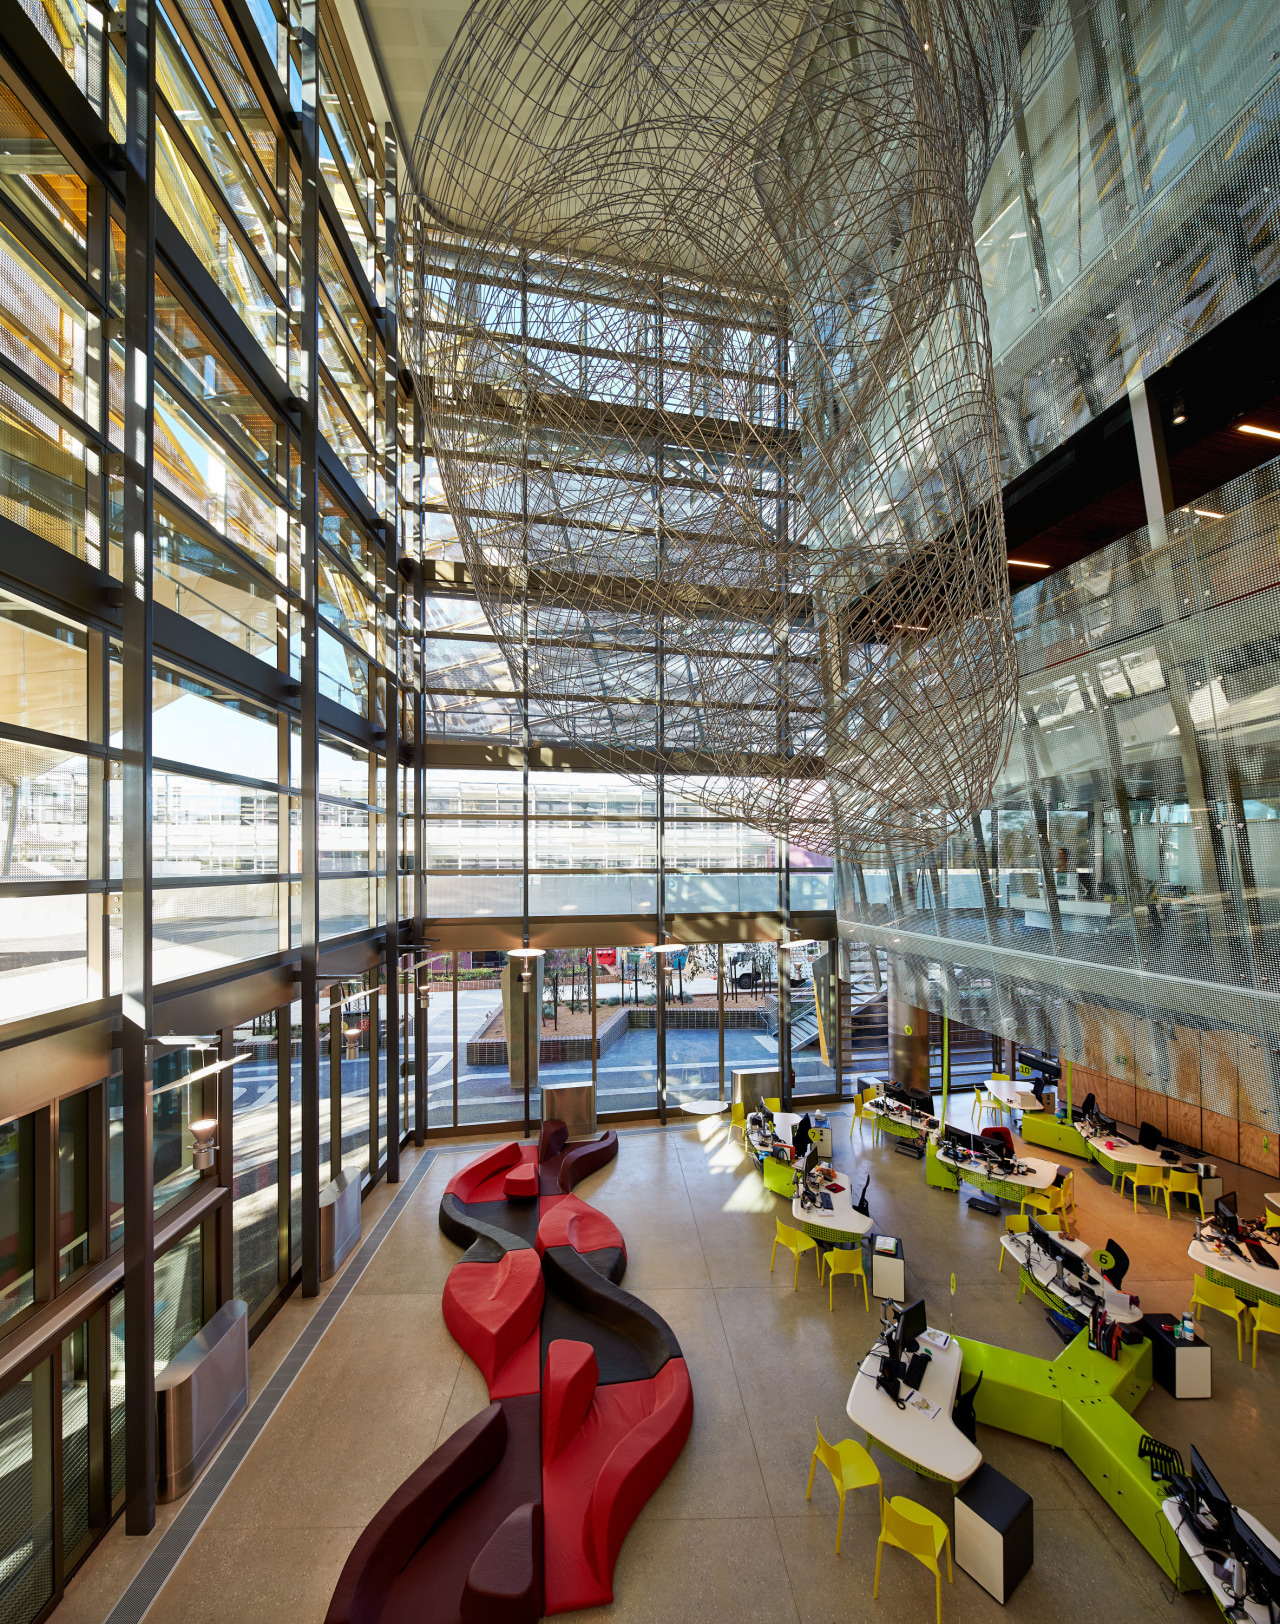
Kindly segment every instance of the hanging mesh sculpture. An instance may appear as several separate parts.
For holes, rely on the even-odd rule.
[[[519,686],[527,682],[537,734],[557,733],[614,765],[613,751],[638,752],[712,808],[837,856],[853,844],[926,845],[988,803],[1016,693],[988,329],[971,225],[977,195],[1015,107],[1052,60],[1065,26],[1016,0],[955,0],[933,5],[841,0],[820,9],[783,0],[732,0],[716,6],[665,0],[476,0],[441,66],[421,120],[412,164],[419,189],[411,361],[443,481],[477,591]]]

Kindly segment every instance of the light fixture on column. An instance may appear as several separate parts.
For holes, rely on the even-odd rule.
[[[519,949],[509,950],[508,957],[523,960],[523,967],[519,978],[523,987],[527,990],[533,979],[533,965],[532,961],[539,957],[545,956],[543,950],[526,947]]]
[[[1187,414],[1183,395],[1179,393],[1174,398],[1171,404],[1171,422],[1175,425],[1180,425],[1186,422]]]
[[[193,1146],[192,1165],[198,1170],[206,1170],[214,1166],[214,1157],[218,1147],[216,1142],[218,1125],[216,1118],[198,1120],[190,1124]]]

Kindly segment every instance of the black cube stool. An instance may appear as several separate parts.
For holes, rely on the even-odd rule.
[[[954,1502],[955,1516],[954,1545],[955,1562],[999,1602],[1004,1604],[1034,1561],[1033,1498],[985,1462],[960,1490]]]

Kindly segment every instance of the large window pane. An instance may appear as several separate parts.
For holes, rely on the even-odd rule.
[[[54,1577],[52,1486],[52,1419],[48,1360],[0,1396],[0,1548],[5,1554],[0,1579],[0,1618],[19,1624],[32,1620],[52,1596]]]
[[[235,1030],[233,1052],[251,1056],[236,1067],[233,1091],[233,1269],[235,1294],[247,1302],[251,1312],[273,1297],[279,1285],[279,1128],[277,1038],[277,1013],[271,1013]]]

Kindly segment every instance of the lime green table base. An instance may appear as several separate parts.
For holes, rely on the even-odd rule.
[[[1205,1276],[1210,1282],[1227,1288],[1234,1292],[1237,1297],[1251,1303],[1259,1302],[1280,1308],[1280,1293],[1272,1292],[1205,1265]]]
[[[1060,1154],[1071,1154],[1089,1160],[1089,1146],[1080,1133],[1073,1125],[1044,1112],[1035,1113],[1025,1112],[1022,1119],[1021,1137],[1025,1143],[1048,1149]]]
[[[869,1432],[867,1438],[868,1447],[873,1445],[884,1454],[921,1476],[942,1483],[946,1483],[955,1492],[959,1489],[960,1485],[947,1478],[924,1467],[896,1451]]]
[[[1025,1265],[1020,1265],[1019,1271],[1020,1285],[1019,1298],[1028,1291],[1053,1311],[1060,1314],[1069,1315],[1078,1325],[1086,1322],[1087,1318],[1083,1311],[1057,1297],[1044,1286]]]
[[[1119,1159],[1098,1148],[1095,1144],[1089,1143],[1088,1150],[1090,1155],[1111,1177],[1113,1190],[1117,1188],[1120,1178],[1124,1172],[1135,1169],[1137,1164]]]
[[[781,1164],[769,1156],[762,1159],[761,1170],[764,1184],[767,1189],[789,1201],[793,1199],[795,1190],[795,1177],[792,1164]]]
[[[876,1113],[865,1113],[863,1121],[872,1120],[880,1131],[895,1137],[906,1138],[918,1138],[922,1130],[919,1126]]]
[[[793,1221],[800,1230],[822,1244],[851,1250],[855,1246],[861,1246],[861,1237],[851,1234],[849,1230],[828,1228],[807,1218],[796,1220],[793,1215]]]
[[[929,1187],[954,1192],[959,1190],[960,1179],[955,1169],[940,1161],[936,1144],[930,1141],[926,1151],[926,1182]]]
[[[970,1389],[981,1371],[983,1379],[974,1403],[978,1421],[1062,1449],[1180,1591],[1204,1590],[1203,1581],[1162,1514],[1163,1488],[1151,1479],[1148,1463],[1138,1458],[1138,1447],[1146,1432],[1131,1414],[1152,1384],[1151,1343],[1124,1344],[1116,1362],[1089,1348],[1084,1329],[1054,1362],[958,1337],[963,1352],[961,1389]]]

